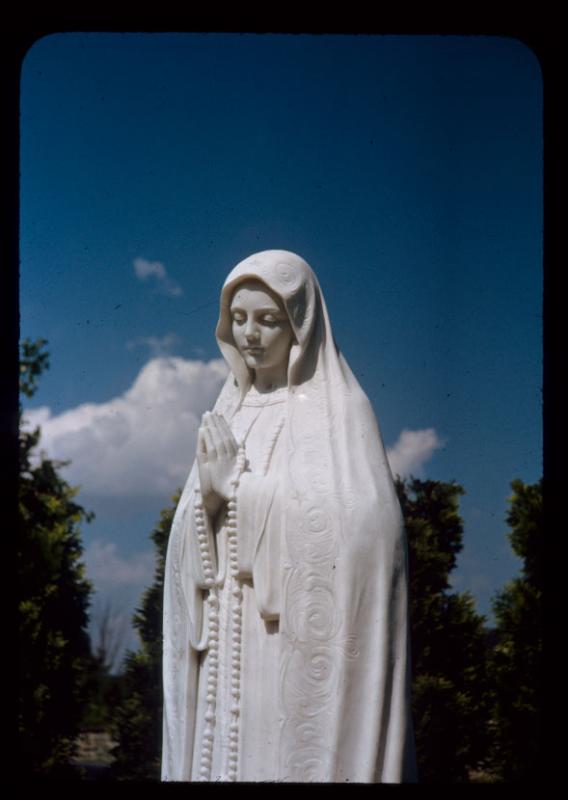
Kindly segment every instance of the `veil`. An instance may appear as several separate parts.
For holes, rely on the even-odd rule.
[[[315,274],[304,260],[288,251],[272,250],[256,254],[239,263],[229,274],[222,289],[216,340],[231,370],[214,408],[230,422],[251,384],[252,376],[236,347],[231,334],[230,301],[236,285],[246,279],[259,279],[281,298],[297,340],[290,350],[284,447],[286,468],[282,477],[276,523],[280,534],[280,560],[275,569],[280,605],[280,672],[277,680],[281,713],[279,780],[297,782],[397,782],[414,780],[414,753],[410,709],[410,671],[407,611],[407,551],[401,512],[379,429],[370,402],[335,344],[325,302]],[[187,524],[198,479],[195,463],[184,488],[172,525],[166,562],[164,600],[164,710],[163,779],[190,780],[198,653],[204,646],[203,591],[205,584],[187,538]]]

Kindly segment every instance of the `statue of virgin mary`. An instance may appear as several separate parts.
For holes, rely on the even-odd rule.
[[[196,457],[174,516],[167,552],[164,597],[164,695],[162,779],[167,781],[398,782],[414,780],[414,754],[410,707],[410,673],[407,610],[407,550],[401,513],[380,433],[371,405],[334,341],[325,302],[315,274],[302,258],[284,250],[270,250],[248,257],[230,272],[222,289],[216,339],[231,371],[212,411],[205,414],[199,431]]]

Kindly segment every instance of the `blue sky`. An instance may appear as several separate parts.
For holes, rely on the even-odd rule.
[[[45,449],[53,456],[72,458],[68,479],[81,485],[81,499],[98,517],[84,532],[87,564],[101,598],[112,595],[117,611],[127,616],[152,574],[151,528],[192,461],[196,421],[215,395],[224,373],[214,337],[220,287],[231,266],[255,250],[285,248],[304,256],[320,277],[337,341],[375,407],[386,445],[401,468],[422,477],[457,481],[464,486],[465,546],[455,574],[455,588],[472,590],[482,613],[489,613],[489,597],[519,569],[505,537],[505,512],[512,478],[533,482],[541,476],[542,140],[542,85],[538,61],[520,41],[500,37],[323,35],[67,33],[40,39],[23,63],[21,97],[21,337],[48,338],[52,364],[29,406],[31,419],[43,424]]]

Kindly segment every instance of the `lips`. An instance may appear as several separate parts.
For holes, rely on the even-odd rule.
[[[246,347],[248,348],[244,348],[244,351],[249,353],[256,354],[263,352],[263,348],[261,347]]]

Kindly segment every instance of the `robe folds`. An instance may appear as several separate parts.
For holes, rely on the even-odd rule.
[[[224,508],[215,519],[199,518],[199,485],[196,465],[192,467],[174,518],[167,552],[164,597],[164,726],[162,779],[171,781],[400,782],[416,779],[410,706],[410,660],[408,636],[407,553],[401,513],[380,433],[371,405],[334,341],[323,295],[312,269],[297,254],[272,250],[246,258],[229,274],[222,291],[217,340],[231,371],[214,408],[225,416],[238,442],[244,439],[245,463],[238,482],[232,514],[236,532],[235,570],[230,571],[229,520]],[[229,305],[235,286],[249,278],[260,280],[280,297],[297,339],[290,352],[287,387],[263,396],[251,386],[252,378],[232,339]],[[207,582],[197,524],[214,562],[215,583]],[[238,630],[231,609],[235,596],[241,597]]]

